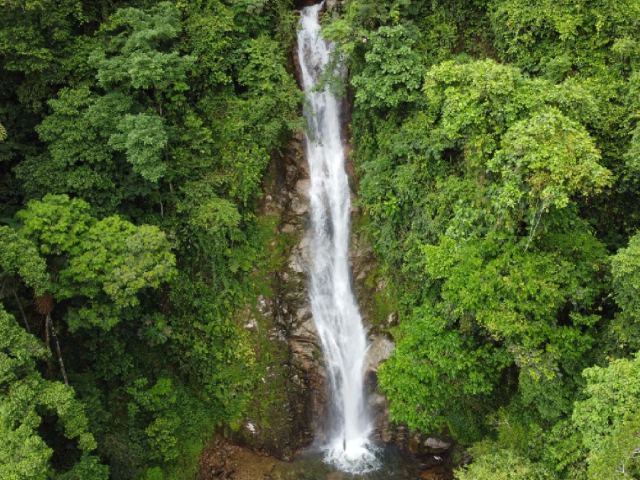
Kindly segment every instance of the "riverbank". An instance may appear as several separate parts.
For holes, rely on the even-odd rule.
[[[379,449],[378,454],[382,464],[380,469],[363,476],[357,476],[337,470],[323,462],[321,452],[310,450],[302,452],[289,462],[279,460],[273,457],[258,454],[248,449],[234,444],[221,436],[216,436],[205,448],[201,456],[197,476],[198,480],[452,480],[453,476],[444,459],[434,455],[419,458],[404,454],[393,448]]]

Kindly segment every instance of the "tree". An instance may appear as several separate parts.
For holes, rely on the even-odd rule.
[[[92,325],[110,329],[120,321],[120,313],[125,309],[139,304],[138,293],[145,288],[157,288],[173,274],[175,259],[165,235],[157,227],[144,225],[137,227],[115,215],[99,221],[89,214],[90,206],[80,199],[70,199],[65,195],[48,195],[41,201],[31,201],[27,209],[19,212],[18,216],[25,224],[20,233],[37,244],[42,254],[62,261],[57,282],[51,284],[51,293],[58,300],[74,299],[79,307],[68,311],[68,320],[72,329]]]
[[[620,480],[640,477],[640,392],[640,352],[632,359],[620,359],[611,361],[607,367],[592,367],[584,371],[587,384],[585,391],[587,398],[576,403],[572,416],[572,420],[583,437],[583,442],[589,450],[587,457],[589,480],[605,479]]]
[[[0,65],[7,80],[15,82],[14,89],[20,102],[26,109],[41,110],[46,100],[62,85],[84,79],[87,72],[87,56],[95,42],[89,36],[78,34],[81,27],[96,19],[96,11],[79,1],[73,0],[66,0],[61,2],[48,1],[36,3],[26,1],[14,2],[4,2],[2,6],[3,14],[0,20],[0,54],[2,61]]]
[[[33,243],[21,236],[14,230],[10,227],[3,225],[0,229],[0,238],[3,248],[0,252],[0,272],[6,276],[16,276],[21,278],[27,286],[32,287],[39,294],[45,293],[49,287],[49,279],[46,269],[46,264],[39,254],[37,247]]]
[[[99,211],[112,212],[118,204],[145,191],[138,188],[119,189],[124,184],[135,184],[131,179],[131,167],[108,144],[110,135],[115,132],[115,124],[119,115],[125,115],[131,102],[125,97],[112,98],[109,114],[101,116],[94,112],[99,98],[87,85],[76,89],[65,88],[61,89],[57,98],[48,101],[52,111],[36,128],[41,140],[47,142],[48,147],[45,153],[28,158],[16,167],[16,174],[22,181],[27,194],[32,198],[41,198],[48,194],[69,194],[79,196],[92,203]]]
[[[575,72],[604,73],[601,69],[626,67],[613,53],[617,41],[638,37],[638,27],[636,20],[640,14],[640,7],[633,0],[612,1],[602,0],[593,2],[581,0],[545,1],[534,4],[521,0],[502,0],[493,3],[491,17],[492,27],[495,34],[495,45],[503,59],[515,63],[528,72],[540,72],[557,81]]]
[[[264,174],[271,157],[283,149],[292,129],[300,128],[302,94],[297,87],[289,54],[298,18],[287,0],[135,4],[128,1],[81,3],[64,0],[60,3],[0,2],[0,121],[11,136],[0,144],[0,217],[2,241],[2,293],[17,319],[22,306],[27,323],[55,353],[38,366],[50,377],[57,377],[48,359],[63,356],[68,379],[83,402],[102,458],[109,462],[113,479],[143,477],[145,471],[168,476],[171,467],[186,475],[185,462],[195,469],[200,444],[221,424],[239,421],[248,405],[257,371],[250,338],[234,320],[235,311],[255,296],[255,270],[263,268],[266,237],[272,235],[273,223],[256,219]],[[58,467],[71,442],[60,440],[53,414],[46,414],[39,430],[53,451],[51,463],[69,479],[91,478],[96,458],[79,456],[75,466]],[[137,379],[181,393],[160,410],[143,403],[146,389],[136,386]],[[129,404],[140,406],[140,413],[122,416]]]
[[[449,330],[445,320],[426,306],[416,311],[415,318],[402,324],[398,337],[398,347],[391,358],[381,366],[379,376],[383,391],[391,402],[390,410],[391,418],[408,424],[409,428],[424,431],[432,431],[446,426],[456,438],[466,442],[478,440],[482,432],[482,415],[486,413],[485,407],[496,393],[502,370],[509,364],[510,357],[507,350],[493,342],[478,340],[469,332]]]
[[[120,9],[102,29],[105,41],[105,48],[96,50],[90,61],[97,69],[97,79],[100,86],[108,93],[117,92],[130,98],[131,110],[116,121],[115,130],[108,143],[116,150],[124,151],[134,170],[147,180],[155,183],[163,176],[167,168],[163,158],[169,137],[168,130],[163,117],[172,102],[181,101],[183,92],[187,90],[186,76],[196,59],[190,55],[179,55],[174,46],[182,29],[178,9],[168,2],[162,2],[147,10],[132,8]],[[108,101],[106,105],[98,102],[96,110],[113,105]]]
[[[49,101],[52,112],[37,128],[40,138],[48,144],[47,152],[29,158],[16,168],[17,175],[26,185],[27,193],[39,199],[48,193],[80,195],[98,208],[111,214],[120,202],[142,196],[157,195],[157,183],[167,172],[167,149],[171,129],[165,117],[172,112],[172,103],[183,103],[187,74],[195,60],[192,56],[178,54],[176,44],[182,28],[177,8],[165,1],[148,10],[128,8],[118,10],[103,27],[97,36],[103,41],[94,46],[89,62],[96,71],[97,86],[87,83],[61,89],[57,98]]]
[[[459,480],[551,480],[556,477],[541,465],[534,463],[510,450],[499,450],[494,452],[479,454],[480,447],[472,450],[478,457],[470,466],[456,470],[456,478]]]
[[[478,440],[482,434],[483,416],[500,405],[503,385],[511,385],[513,399],[531,407],[542,421],[556,421],[570,412],[588,356],[594,344],[593,326],[600,320],[593,307],[603,292],[607,253],[588,225],[577,213],[577,199],[596,195],[611,183],[611,173],[600,164],[600,154],[587,130],[563,110],[569,98],[588,104],[581,92],[524,77],[517,69],[487,60],[464,63],[445,62],[427,71],[424,89],[425,107],[403,123],[400,131],[387,130],[379,132],[380,154],[365,165],[361,191],[372,218],[393,228],[376,232],[376,245],[404,250],[398,266],[408,282],[415,282],[412,312],[397,333],[398,348],[380,374],[382,388],[390,396],[392,417],[426,431],[446,427],[462,441]],[[457,398],[459,407],[451,408]]]
[[[366,66],[362,72],[352,78],[352,83],[357,92],[355,101],[364,108],[395,107],[402,103],[414,101],[418,93],[425,72],[419,54],[411,48],[416,41],[417,33],[415,29],[399,25],[392,27],[383,26],[365,40],[371,44],[370,49],[365,55]]]
[[[53,451],[51,446],[47,445],[38,432],[42,419],[41,412],[50,412],[56,415],[64,430],[65,437],[77,440],[79,449],[84,453],[82,459],[71,471],[85,470],[88,475],[81,478],[93,480],[106,480],[108,476],[108,468],[100,464],[95,457],[91,457],[89,453],[96,448],[94,437],[88,430],[87,420],[81,403],[74,398],[74,390],[60,383],[44,380],[36,368],[36,361],[45,358],[47,352],[35,338],[22,330],[11,316],[0,305],[0,477],[12,480],[28,480],[49,478],[52,472],[49,461]]]
[[[640,234],[635,234],[629,241],[629,245],[625,248],[621,248],[611,259],[613,289],[616,295],[615,300],[621,311],[612,323],[611,329],[618,347],[637,351],[640,347],[639,335],[640,331],[640,303],[637,298],[640,293]]]

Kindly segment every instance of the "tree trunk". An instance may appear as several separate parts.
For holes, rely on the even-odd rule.
[[[50,313],[47,313],[47,323],[51,329],[51,333],[56,344],[57,355],[65,385],[69,386],[68,378],[67,377],[65,368],[61,353],[61,349],[59,343],[56,331],[52,321]],[[47,339],[48,337],[48,331],[47,333]]]
[[[50,354],[52,354],[50,340],[50,329],[49,324],[51,320],[51,318],[50,314],[46,314],[45,319],[45,337],[47,348]]]
[[[13,292],[14,298],[17,304],[20,311],[25,324],[26,329],[29,334],[30,332],[31,334],[29,325],[24,311],[18,296],[15,289],[13,289]]]

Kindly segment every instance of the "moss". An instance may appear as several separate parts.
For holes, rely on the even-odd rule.
[[[281,217],[273,215],[264,215],[259,218],[261,245],[261,257],[253,272],[253,290],[245,309],[236,316],[237,324],[244,324],[249,319],[255,320],[256,326],[247,332],[255,357],[255,379],[254,390],[244,418],[250,420],[256,427],[255,434],[241,429],[231,436],[253,448],[277,455],[286,454],[289,444],[296,432],[290,417],[295,414],[296,395],[303,395],[301,388],[293,383],[290,368],[290,348],[286,341],[273,338],[273,333],[282,327],[276,324],[275,316],[278,305],[272,305],[271,310],[262,314],[258,307],[260,295],[273,302],[286,293],[285,288],[295,288],[297,284],[279,281],[287,266],[287,261],[293,248],[300,241],[300,235],[296,232],[281,232]]]
[[[243,441],[253,447],[272,453],[283,453],[278,450],[287,449],[286,441],[291,437],[292,424],[290,420],[292,397],[297,388],[291,381],[291,374],[288,367],[290,354],[288,345],[283,341],[274,341],[268,337],[274,326],[272,319],[268,319],[258,314],[255,318],[258,325],[254,338],[257,356],[258,374],[259,378],[245,417],[249,419],[256,425],[256,434],[241,431],[240,436]]]
[[[353,215],[352,223],[353,235],[358,237],[359,248],[371,252],[371,258],[365,261],[376,265],[368,274],[364,281],[358,285],[360,292],[359,300],[360,308],[368,319],[373,331],[384,331],[388,329],[386,322],[391,314],[398,311],[398,292],[388,275],[378,263],[375,257],[368,234],[370,223],[370,217],[357,209]],[[382,289],[378,289],[380,284],[384,285]]]

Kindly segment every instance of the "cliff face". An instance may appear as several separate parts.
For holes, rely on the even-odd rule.
[[[254,305],[249,305],[239,314],[238,322],[251,332],[256,339],[256,357],[264,369],[264,374],[254,394],[255,399],[250,408],[247,416],[234,438],[255,450],[284,459],[290,458],[294,452],[310,444],[316,435],[316,419],[321,418],[326,399],[322,355],[308,300],[306,271],[309,263],[308,244],[309,201],[307,195],[309,184],[307,164],[303,152],[303,133],[299,132],[291,138],[282,156],[273,159],[265,183],[260,215],[268,218],[273,227],[269,248],[274,260],[274,270],[266,273],[270,292],[258,297]]]
[[[297,451],[310,445],[314,439],[321,443],[323,439],[322,419],[328,396],[322,350],[310,309],[307,287],[307,270],[310,262],[309,245],[309,183],[307,162],[304,156],[304,135],[299,131],[289,142],[282,156],[273,160],[265,182],[260,214],[268,219],[273,228],[269,248],[274,259],[272,271],[266,273],[269,291],[239,313],[237,320],[254,337],[257,361],[261,363],[264,374],[254,394],[255,398],[246,417],[237,432],[231,434],[234,440],[256,451],[287,460]],[[414,454],[443,450],[441,443],[434,450],[435,440],[408,432],[406,428],[392,424],[389,420],[389,407],[387,399],[378,389],[377,372],[381,363],[388,358],[395,346],[387,330],[398,322],[394,301],[385,278],[381,275],[370,245],[361,231],[362,216],[357,207],[353,207],[350,259],[355,290],[370,344],[365,365],[365,382],[370,410],[375,425],[374,438],[386,444],[393,444]],[[346,166],[352,177],[352,191],[358,186],[350,164]],[[356,192],[351,192],[353,205]]]
[[[249,448],[286,460],[315,440],[322,443],[323,437],[322,419],[328,397],[321,346],[312,316],[308,297],[309,237],[310,208],[308,194],[310,184],[307,163],[304,153],[304,134],[299,132],[290,139],[282,155],[273,159],[263,188],[264,196],[261,205],[261,215],[273,220],[273,236],[269,247],[275,260],[273,271],[267,273],[270,292],[257,298],[255,305],[247,305],[237,320],[246,328],[253,331],[256,338],[256,356],[264,367],[264,375],[255,393],[255,399],[244,422],[234,437]],[[395,346],[387,330],[398,323],[395,301],[361,227],[365,219],[356,206],[357,179],[353,163],[349,160],[350,144],[349,120],[352,102],[347,99],[343,105],[343,137],[345,141],[346,170],[350,177],[352,216],[350,263],[355,291],[370,344],[365,365],[366,390],[371,414],[375,424],[374,435],[378,440],[416,454],[432,450],[424,436],[410,435],[404,427],[393,425],[389,420],[389,405],[387,399],[378,389],[377,372],[381,363],[388,358]],[[294,52],[293,63],[300,79],[299,62]]]

